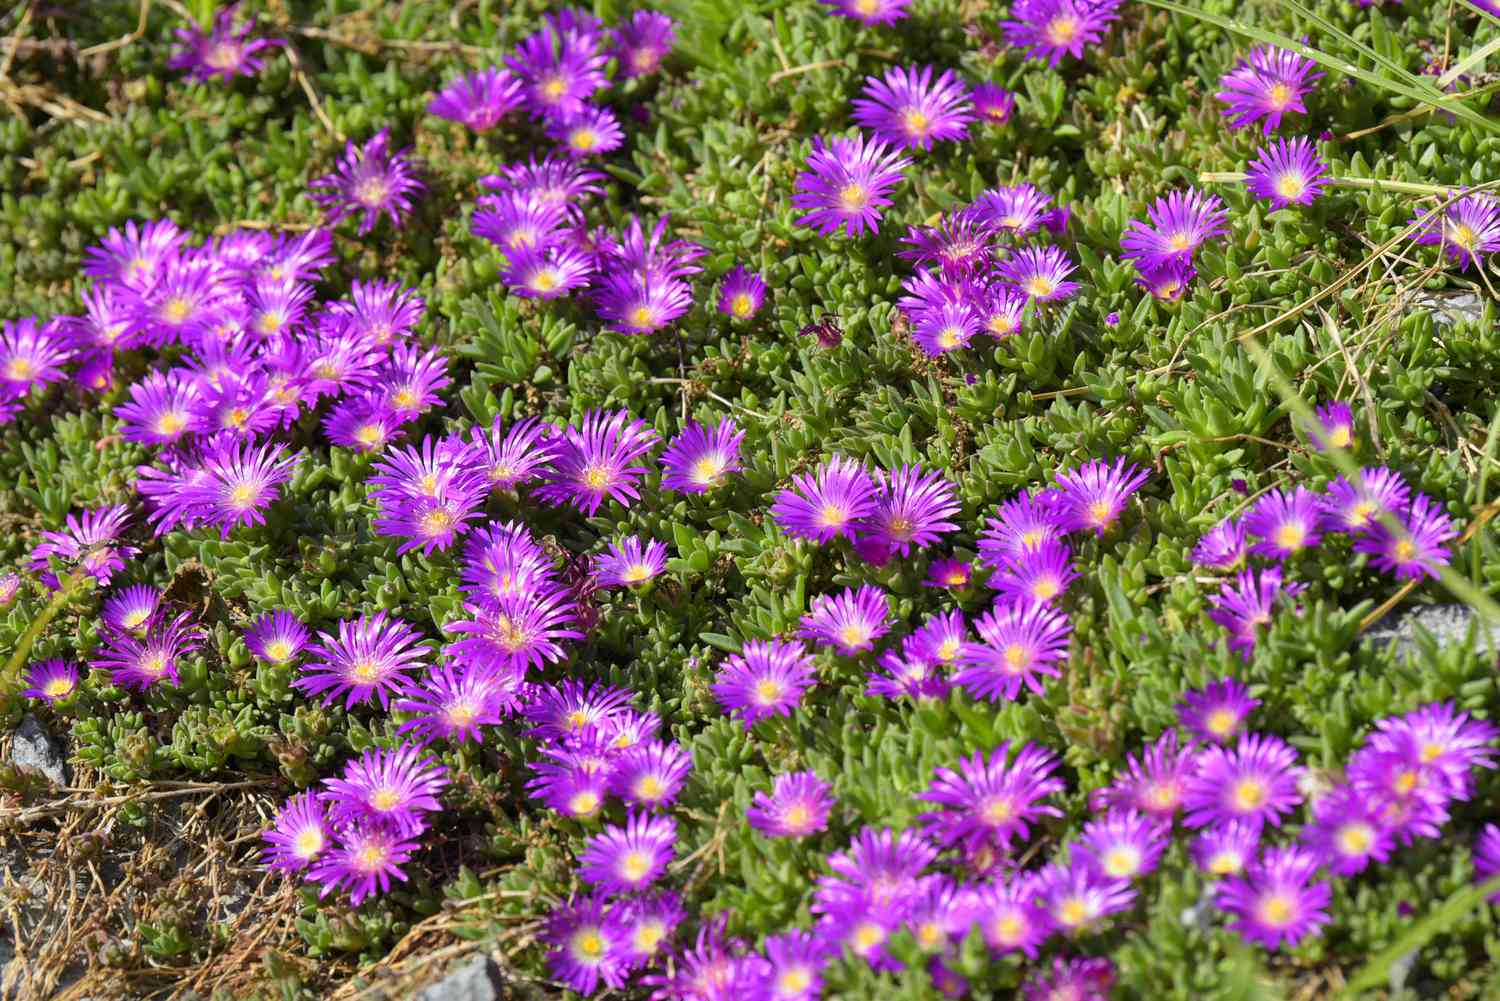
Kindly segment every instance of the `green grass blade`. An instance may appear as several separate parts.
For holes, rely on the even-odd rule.
[[[1500,877],[1496,877],[1481,885],[1472,885],[1454,894],[1426,916],[1414,923],[1388,947],[1377,954],[1351,978],[1341,1000],[1352,1001],[1367,991],[1387,983],[1391,966],[1407,953],[1422,946],[1478,907],[1485,905],[1485,898],[1490,894],[1500,890]]]

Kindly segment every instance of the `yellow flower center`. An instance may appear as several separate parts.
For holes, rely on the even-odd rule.
[[[1006,647],[1004,655],[1007,665],[1014,670],[1018,670],[1026,665],[1029,659],[1025,646],[1019,643],[1013,643]]]
[[[569,137],[569,142],[573,149],[583,152],[591,151],[599,145],[600,137],[592,128],[582,127],[572,131]]]
[[[629,566],[622,575],[624,580],[629,583],[637,583],[649,579],[651,575],[651,568],[647,565],[643,563],[637,563]]]
[[[643,330],[651,328],[657,324],[657,315],[655,310],[645,305],[640,305],[631,310],[629,314],[629,322],[632,327]]]
[[[962,346],[963,342],[962,336],[963,332],[958,326],[948,326],[941,330],[937,339],[938,346],[944,350],[952,350]]]
[[[1268,798],[1268,791],[1263,783],[1255,779],[1243,779],[1235,787],[1233,794],[1233,802],[1236,809],[1242,811],[1249,811],[1260,808]]]
[[[655,776],[648,775],[637,781],[633,790],[636,798],[646,801],[655,801],[661,798],[665,792],[665,788],[659,778]]]
[[[1399,774],[1392,785],[1397,793],[1404,796],[1412,793],[1418,785],[1418,774],[1412,770],[1407,770]]]
[[[547,292],[556,288],[560,283],[560,277],[554,269],[544,268],[533,274],[530,284],[532,290],[540,292]]]
[[[371,842],[362,847],[355,855],[355,867],[364,872],[372,872],[382,869],[386,864],[390,854],[389,849],[384,843]]]
[[[649,921],[637,927],[633,934],[633,946],[636,953],[649,954],[654,953],[666,935],[666,927],[659,921]]]
[[[753,303],[751,297],[745,293],[739,293],[732,298],[731,303],[731,312],[738,318],[742,319],[750,316],[753,311]]]
[[[1287,84],[1277,83],[1270,88],[1268,99],[1273,108],[1280,109],[1285,108],[1293,98],[1293,91]]]
[[[352,677],[358,682],[367,683],[378,680],[382,674],[380,665],[370,659],[356,661],[351,672]]]
[[[903,122],[907,131],[916,136],[924,136],[928,133],[931,124],[928,116],[918,109],[909,109],[903,113]]]
[[[754,691],[758,702],[764,705],[771,705],[778,701],[783,693],[783,686],[778,682],[772,679],[764,679],[756,684]]]
[[[706,456],[696,461],[692,468],[692,478],[695,483],[705,486],[715,485],[722,475],[726,463],[718,456]]]
[[[780,974],[777,983],[777,991],[784,995],[798,995],[807,991],[812,983],[812,976],[806,968],[795,967]]]
[[[470,702],[461,701],[449,706],[446,714],[448,721],[453,727],[466,727],[472,725],[478,714],[477,707]]]
[[[1296,522],[1289,522],[1279,527],[1275,534],[1275,540],[1278,546],[1287,549],[1297,549],[1302,548],[1305,542],[1306,532],[1303,526]]]
[[[1024,287],[1028,294],[1037,298],[1045,298],[1051,296],[1056,290],[1058,286],[1056,282],[1044,276],[1034,276],[1026,280]]]
[[[1370,825],[1363,823],[1353,823],[1339,831],[1337,839],[1339,850],[1344,854],[1353,856],[1362,855],[1368,852],[1374,841],[1374,832]]]
[[[1214,875],[1225,876],[1239,872],[1242,867],[1242,858],[1234,852],[1224,851],[1216,854],[1210,859],[1208,867]]]
[[[359,183],[354,190],[354,199],[359,203],[369,208],[377,207],[385,201],[389,194],[389,186],[383,178],[371,177]]]
[[[581,930],[574,935],[571,941],[571,948],[575,958],[582,962],[592,965],[597,964],[603,960],[607,949],[606,941],[600,932],[592,927]]]
[[[1061,589],[1057,579],[1049,577],[1039,579],[1033,583],[1031,590],[1033,597],[1040,601],[1048,601],[1057,596]]]
[[[150,617],[150,611],[145,609],[136,609],[123,617],[121,623],[122,627],[127,630],[133,631],[143,624]]]
[[[833,527],[842,526],[848,518],[848,512],[835,504],[825,504],[819,511],[819,524],[825,527]]]
[[[563,97],[567,90],[567,82],[565,78],[559,75],[555,75],[544,82],[540,89],[543,97],[550,102],[554,102]]]
[[[427,512],[422,516],[420,527],[423,534],[430,537],[440,535],[450,530],[454,522],[453,514],[444,509],[434,509]]]
[[[1397,560],[1404,562],[1409,562],[1416,556],[1416,548],[1410,539],[1403,538],[1397,542],[1394,548],[1394,554]]]
[[[957,638],[949,637],[939,645],[935,653],[937,658],[945,663],[950,663],[954,661],[960,652],[963,643]]]
[[[370,802],[372,809],[383,812],[389,811],[395,808],[400,802],[400,797],[397,791],[388,787],[379,788],[371,797]]]
[[[1125,846],[1119,846],[1106,853],[1102,861],[1103,869],[1107,875],[1117,878],[1129,878],[1137,873],[1141,864],[1140,853],[1133,848]]]
[[[13,381],[23,381],[31,378],[36,371],[36,367],[30,359],[23,357],[15,357],[7,364],[7,378]]]
[[[1060,902],[1055,913],[1059,924],[1066,928],[1075,928],[1085,923],[1089,916],[1089,908],[1086,902],[1078,898],[1068,898]]]
[[[204,58],[204,62],[214,69],[222,71],[232,69],[239,63],[239,47],[231,43],[223,42],[215,45]]]
[[[74,689],[74,683],[71,679],[64,677],[58,677],[47,682],[43,688],[45,695],[50,698],[59,699],[71,694]]]
[[[1282,174],[1275,182],[1274,186],[1277,193],[1285,200],[1294,201],[1304,193],[1307,187],[1305,179],[1299,174],[1292,172]]]
[[[163,675],[168,669],[168,660],[165,654],[160,652],[154,652],[141,660],[140,669],[143,673],[153,676]]]
[[[850,183],[841,189],[838,195],[839,204],[846,212],[854,212],[865,208],[869,200],[869,191],[858,183]]]
[[[1261,922],[1272,927],[1282,927],[1288,925],[1292,920],[1295,914],[1295,903],[1285,894],[1274,893],[1268,896],[1261,901],[1259,909]]]
[[[191,302],[181,297],[172,297],[163,305],[163,314],[169,323],[182,323],[191,312]]]
[[[626,854],[620,863],[620,872],[625,879],[633,883],[637,883],[643,880],[649,872],[651,867],[651,859],[642,851],[633,851]]]
[[[418,398],[416,393],[409,387],[403,387],[395,392],[392,397],[392,401],[394,406],[400,409],[412,409],[416,407],[418,403]]]
[[[847,647],[854,647],[862,645],[870,641],[870,629],[862,624],[852,624],[844,626],[840,631],[839,636],[840,643]]]
[[[988,330],[996,337],[1010,336],[1018,327],[1017,322],[1008,314],[994,314],[988,321]]]
[[[881,926],[871,921],[864,921],[856,930],[853,937],[853,947],[857,953],[867,953],[885,940],[885,931]]]
[[[1449,235],[1450,241],[1466,251],[1473,251],[1477,243],[1477,233],[1469,226],[1462,223],[1451,223],[1449,227]]]
[[[169,411],[159,416],[155,424],[156,433],[163,436],[170,436],[178,434],[185,428],[187,421],[186,416],[178,411]]]
[[[590,490],[603,491],[609,484],[611,479],[610,472],[607,468],[597,465],[591,465],[585,469],[581,479]]]
[[[1352,444],[1352,432],[1348,426],[1341,425],[1328,431],[1327,440],[1330,447],[1347,448]]]
[[[1211,734],[1222,739],[1231,735],[1235,731],[1238,721],[1237,714],[1226,708],[1218,708],[1208,714],[1204,721],[1205,729]]]
[[[1005,797],[995,797],[986,802],[982,811],[982,815],[985,821],[991,825],[998,826],[1010,821],[1015,816],[1015,807],[1011,800]]]
[[[601,804],[599,796],[591,791],[582,791],[575,794],[569,801],[569,811],[576,816],[591,816],[598,810]]]
[[[786,828],[794,832],[803,831],[810,826],[812,819],[811,813],[807,806],[799,803],[792,806],[783,814],[783,823]]]
[[[1025,925],[1018,916],[1013,913],[1008,913],[995,921],[991,928],[992,935],[999,943],[1008,945],[1019,941],[1025,929]]]
[[[227,498],[228,505],[234,509],[243,511],[253,507],[257,498],[258,493],[254,485],[249,483],[241,483],[232,489]]]
[[[1061,15],[1051,20],[1048,24],[1046,30],[1047,39],[1054,45],[1061,46],[1070,45],[1078,35],[1081,29],[1079,19],[1072,15]]]
[[[283,639],[276,639],[264,645],[264,654],[267,659],[278,663],[286,661],[291,655],[291,644]]]
[[[356,430],[354,437],[357,442],[368,448],[373,448],[383,444],[386,439],[386,433],[382,424],[376,423],[371,423],[362,426]]]
[[[323,832],[318,827],[307,827],[298,833],[293,843],[293,851],[296,856],[305,860],[309,860],[321,852],[325,843]]]

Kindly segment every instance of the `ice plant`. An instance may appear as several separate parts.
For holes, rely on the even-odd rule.
[[[810,640],[819,645],[832,647],[845,656],[852,656],[873,649],[875,641],[889,631],[889,597],[881,588],[871,585],[863,585],[858,589],[849,588],[837,595],[821,595],[813,600],[810,611],[802,617],[797,634],[801,638]]]
[[[919,465],[903,465],[892,472],[876,471],[877,492],[875,510],[859,522],[859,534],[877,539],[895,554],[906,557],[913,548],[924,548],[938,541],[944,533],[956,530],[959,525],[948,520],[958,514],[960,509],[955,488],[939,471],[924,472]]]
[[[1017,185],[1001,186],[984,191],[964,210],[965,214],[994,230],[1004,231],[1019,237],[1031,235],[1042,226],[1051,198],[1032,184],[1024,183]]]
[[[912,0],[819,0],[835,14],[856,20],[871,26],[878,25],[889,26],[907,16],[906,8]]]
[[[973,571],[972,564],[963,560],[948,558],[941,558],[932,561],[928,567],[928,576],[923,586],[958,590],[967,587],[972,579]]]
[[[739,653],[731,654],[721,667],[711,688],[721,705],[739,715],[747,731],[759,720],[773,716],[790,716],[803,694],[814,682],[813,663],[802,644],[774,639],[770,641],[751,640],[744,645]]]
[[[1184,794],[1187,825],[1197,827],[1234,822],[1255,826],[1267,825],[1278,826],[1287,814],[1302,801],[1297,782],[1305,770],[1298,765],[1296,751],[1278,737],[1243,733],[1233,748],[1211,746],[1199,754],[1196,772],[1187,779]]]
[[[515,705],[504,671],[491,667],[467,665],[458,667],[450,664],[432,670],[405,696],[395,702],[393,711],[413,716],[399,725],[398,732],[402,735],[412,734],[425,743],[440,738],[456,743],[468,741],[481,742],[481,726],[500,724],[504,710]]]
[[[796,222],[815,229],[824,236],[831,236],[842,227],[851,238],[878,230],[882,209],[893,203],[887,194],[902,180],[904,170],[912,161],[879,139],[867,144],[862,133],[851,139],[836,137],[825,143],[822,137],[814,137],[806,171],[798,176],[792,206],[806,212]]]
[[[643,546],[640,540],[634,537],[626,537],[617,542],[611,543],[606,553],[594,556],[592,571],[595,582],[602,588],[638,586],[650,581],[665,569],[667,549],[664,543],[651,539]]]
[[[1302,848],[1288,846],[1268,849],[1263,857],[1251,865],[1244,875],[1229,879],[1220,884],[1215,900],[1218,906],[1235,918],[1228,926],[1248,939],[1274,950],[1282,945],[1293,946],[1328,922],[1327,910],[1333,894],[1326,881],[1312,881],[1319,864],[1317,857]]]
[[[882,78],[870,77],[866,79],[862,97],[852,102],[852,116],[855,122],[871,130],[876,138],[900,148],[929,150],[934,142],[963,140],[973,117],[967,86],[949,69],[934,77],[932,66],[908,67],[894,66]]]
[[[168,60],[169,68],[187,70],[193,79],[206,82],[217,76],[226,84],[236,76],[253,77],[261,71],[264,62],[255,55],[266,49],[285,45],[281,39],[252,38],[257,20],[252,16],[237,28],[235,24],[239,3],[231,3],[216,12],[211,30],[205,31],[196,24],[173,30],[179,45]]]
[[[972,916],[989,947],[997,953],[1021,952],[1029,958],[1035,958],[1039,947],[1053,931],[1052,921],[1046,909],[1037,901],[1033,875],[1017,873],[1008,879],[978,885],[974,894]]]
[[[803,837],[825,829],[834,801],[831,785],[811,771],[778,774],[771,792],[757,791],[745,815],[752,827],[770,837]]]
[[[271,828],[262,833],[262,838],[266,843],[263,859],[269,868],[290,872],[303,870],[316,862],[330,844],[331,836],[326,808],[313,790],[309,790],[291,797],[282,805]]]
[[[1056,927],[1065,934],[1076,934],[1094,929],[1108,916],[1130,908],[1135,898],[1135,892],[1127,880],[1111,877],[1089,861],[1080,860],[1068,866],[1055,861],[1042,868],[1038,874],[1036,886],[1038,896]]]
[[[311,181],[312,199],[324,208],[326,221],[334,223],[348,216],[359,216],[358,234],[362,236],[370,232],[383,214],[398,228],[411,210],[413,197],[426,189],[406,155],[410,147],[391,152],[389,128],[382,130],[359,148],[350,140],[334,171]]]
[[[612,499],[626,507],[639,498],[637,483],[648,470],[642,461],[659,440],[656,432],[624,410],[617,411],[591,410],[579,425],[568,425],[559,437],[551,471],[536,492],[538,498],[554,506],[571,506],[589,516],[595,515],[606,499]]]
[[[1341,401],[1331,401],[1316,408],[1314,412],[1318,425],[1309,430],[1319,448],[1325,451],[1336,448],[1352,448],[1355,442],[1352,410],[1348,403]]]
[[[629,270],[613,270],[596,279],[590,293],[595,303],[599,317],[610,324],[610,329],[628,336],[642,336],[664,329],[689,311],[693,306],[692,288],[688,283],[673,277]]]
[[[1079,577],[1073,565],[1072,553],[1068,546],[1054,540],[1047,540],[1034,547],[1025,548],[1020,555],[1010,557],[999,572],[987,584],[1017,602],[1054,603],[1062,597],[1071,583]]]
[[[1011,18],[1000,23],[1006,42],[1021,49],[1029,60],[1044,61],[1054,69],[1065,54],[1082,59],[1086,47],[1100,42],[1110,23],[1118,18],[1119,0],[1016,0],[1011,9]]]
[[[1194,750],[1180,745],[1176,730],[1168,730],[1138,753],[1131,752],[1126,755],[1126,769],[1109,786],[1095,790],[1090,796],[1089,806],[1096,811],[1107,809],[1134,810],[1144,814],[1156,821],[1170,823],[1183,805],[1188,785],[1198,768],[1198,757]]]
[[[971,93],[975,114],[978,120],[994,125],[1002,125],[1009,121],[1015,108],[1015,94],[996,84],[986,82],[975,85]]]
[[[1131,497],[1147,481],[1148,473],[1121,457],[1110,463],[1100,460],[1091,460],[1078,468],[1057,474],[1058,489],[1056,494],[1057,516],[1060,524],[1067,531],[1093,531],[1098,536],[1115,523]]]
[[[1327,167],[1309,140],[1300,137],[1290,141],[1280,140],[1260,150],[1248,171],[1247,187],[1256,197],[1270,201],[1274,210],[1292,205],[1309,206],[1324,190]],[[1500,246],[1500,233],[1497,233],[1497,246]]]
[[[359,823],[375,824],[405,835],[415,835],[426,828],[425,814],[440,809],[438,794],[448,783],[444,767],[435,759],[424,755],[413,745],[403,743],[393,750],[368,749],[358,758],[346,763],[342,778],[326,778],[323,783],[326,791],[319,794],[320,799],[329,804],[331,821],[337,826]]]
[[[52,705],[70,698],[78,688],[79,673],[75,664],[60,658],[51,658],[33,664],[27,669],[24,680],[27,687],[21,691],[22,696],[42,700]]]
[[[308,879],[321,885],[320,898],[340,889],[347,891],[350,905],[356,907],[366,899],[378,893],[388,893],[393,881],[406,882],[405,872],[401,869],[418,847],[417,842],[390,829],[376,825],[360,824],[335,833],[333,846],[324,852],[320,860],[314,862],[308,873]]]
[[[1105,957],[1077,957],[1067,958],[1058,956],[1053,958],[1051,968],[1037,971],[1023,985],[1022,1001],[1109,1001],[1116,977],[1113,963]]]
[[[1245,660],[1249,660],[1257,641],[1260,629],[1270,624],[1273,610],[1281,599],[1297,594],[1303,586],[1285,584],[1279,568],[1271,567],[1259,571],[1248,569],[1225,581],[1217,594],[1210,597],[1209,617],[1230,632],[1229,649],[1239,651]]]
[[[1071,298],[1081,286],[1066,279],[1076,268],[1063,250],[1053,246],[1026,246],[998,266],[997,273],[1033,301],[1055,301]]]
[[[676,742],[647,741],[622,751],[614,761],[610,777],[610,790],[627,803],[646,808],[667,807],[676,797],[692,768],[692,757]]]
[[[1392,530],[1384,518],[1373,522],[1365,536],[1354,541],[1354,551],[1372,554],[1372,565],[1403,579],[1437,578],[1439,569],[1450,563],[1451,553],[1445,544],[1459,535],[1457,528],[1442,507],[1424,494],[1416,493],[1407,508],[1395,514],[1400,526]]]
[[[1313,823],[1303,828],[1301,839],[1306,847],[1336,876],[1350,876],[1362,871],[1372,862],[1386,863],[1395,848],[1395,841],[1380,815],[1380,807],[1349,786],[1339,786],[1313,803]]]
[[[1323,504],[1323,527],[1328,531],[1364,532],[1389,516],[1397,515],[1408,507],[1410,500],[1410,490],[1401,475],[1384,467],[1368,467],[1361,469],[1353,482],[1340,475],[1329,484]]]
[[[605,904],[603,895],[597,893],[554,910],[541,937],[551,946],[547,956],[548,966],[554,978],[583,994],[593,994],[600,984],[613,988],[623,987],[628,968],[626,935],[613,908]]]
[[[80,515],[69,514],[66,519],[66,528],[61,531],[45,531],[41,533],[41,541],[31,549],[29,566],[46,583],[55,589],[59,582],[50,569],[50,559],[55,557],[77,566],[101,585],[107,585],[115,573],[125,567],[125,561],[139,555],[139,549],[119,542],[129,520],[129,512],[125,505],[114,505],[109,507],[87,510]]]
[[[140,637],[123,633],[112,634],[90,662],[91,667],[109,672],[111,683],[121,687],[144,691],[162,680],[175,687],[179,684],[179,660],[202,644],[203,632],[193,621],[190,613],[184,612],[172,619],[160,618]]]
[[[822,463],[812,474],[798,474],[793,477],[793,487],[780,491],[771,509],[772,515],[788,535],[824,544],[840,536],[853,539],[857,527],[877,510],[879,488],[876,482],[860,464],[851,459],[836,455]]]
[[[579,856],[579,878],[607,892],[637,892],[649,886],[662,875],[673,856],[676,837],[676,824],[671,818],[631,812],[623,826],[611,825],[590,839],[585,849]]]
[[[464,604],[464,611],[471,617],[448,623],[445,629],[460,636],[444,648],[447,655],[459,663],[493,666],[521,672],[529,666],[539,668],[562,659],[565,655],[564,641],[582,639],[584,634],[574,627],[578,622],[576,606],[564,590],[549,588],[530,592],[503,595],[492,601]]]
[[[723,484],[727,476],[742,469],[738,454],[746,433],[730,418],[722,418],[713,426],[695,421],[689,423],[668,445],[661,457],[661,488],[686,493],[704,493]]]
[[[427,652],[419,634],[408,624],[381,611],[352,620],[339,620],[336,634],[320,632],[317,640],[309,649],[309,658],[301,667],[302,675],[290,683],[309,697],[320,694],[324,705],[330,705],[343,694],[346,709],[377,699],[383,708],[388,708],[391,696],[410,693],[413,683],[409,673],[423,668]]]
[[[105,601],[100,615],[107,627],[118,632],[136,633],[145,628],[157,611],[161,602],[161,593],[147,585],[132,585],[117,592]]]
[[[1435,210],[1420,214],[1412,221],[1421,225],[1415,239],[1418,244],[1442,246],[1447,255],[1466,269],[1481,264],[1481,257],[1500,250],[1500,203],[1492,195],[1481,193],[1462,197],[1448,205],[1440,214]]]
[[[1065,524],[1068,517],[1061,505],[1061,494],[1050,490],[1034,494],[1029,492],[1020,494],[999,506],[995,517],[988,519],[978,541],[978,549],[981,564],[1000,571],[1013,559],[1049,541],[1062,541],[1066,530]]]
[[[522,106],[524,99],[521,82],[505,69],[491,66],[451,81],[427,105],[427,113],[453,121],[475,132],[484,132],[494,128],[512,112]]]
[[[522,85],[528,108],[535,117],[548,121],[565,121],[584,112],[588,99],[608,83],[603,71],[608,56],[600,50],[601,37],[595,33],[582,31],[557,31],[550,23],[546,28],[529,35],[517,44],[514,54],[506,60],[506,65]]]
[[[1245,525],[1243,519],[1230,517],[1222,520],[1200,538],[1192,552],[1192,559],[1200,566],[1213,569],[1236,569],[1244,559],[1249,545]]]
[[[612,54],[616,60],[621,76],[627,79],[649,75],[656,72],[674,45],[677,25],[673,19],[659,12],[647,10],[636,10],[614,29]]]
[[[576,115],[560,120],[550,120],[545,130],[548,137],[557,141],[568,155],[581,158],[609,153],[619,148],[624,142],[624,133],[613,111],[604,107],[587,107]]]
[[[1283,115],[1293,111],[1307,113],[1303,98],[1313,90],[1312,84],[1324,75],[1316,71],[1314,61],[1270,45],[1256,48],[1223,77],[1215,97],[1227,106],[1223,113],[1231,129],[1250,126],[1264,117],[1263,132],[1268,135],[1279,126]]]
[[[1111,811],[1085,825],[1080,841],[1081,849],[1107,877],[1118,879],[1134,879],[1152,872],[1167,846],[1168,830],[1151,817],[1135,811]]]
[[[1207,828],[1197,835],[1191,847],[1191,855],[1198,868],[1212,877],[1220,878],[1241,874],[1257,858],[1261,829],[1256,825],[1233,822],[1226,825]]]
[[[287,453],[287,445],[266,443],[258,446],[242,441],[220,441],[205,454],[199,468],[202,475],[183,499],[199,508],[203,521],[218,527],[223,538],[228,538],[232,528],[265,523],[265,510],[279,494],[281,485],[289,480],[302,457],[302,452]]]
[[[1066,789],[1062,779],[1053,774],[1062,764],[1055,754],[1044,748],[1026,742],[1017,748],[1013,757],[1011,741],[1002,741],[987,757],[979,751],[959,761],[957,770],[938,767],[933,783],[915,798],[936,804],[938,809],[920,816],[925,834],[941,845],[963,845],[972,848],[990,847],[1005,852],[1015,840],[1028,838],[1031,824],[1042,816],[1061,816],[1060,810],[1043,802],[1048,796]]]
[[[1250,696],[1248,687],[1234,678],[1226,678],[1209,684],[1202,689],[1189,691],[1184,694],[1184,701],[1176,706],[1180,724],[1196,738],[1207,743],[1224,744],[1239,734],[1248,716],[1262,702]]]
[[[1024,687],[1039,695],[1044,691],[1041,678],[1060,676],[1059,662],[1067,658],[1072,625],[1061,611],[1028,599],[1018,601],[1000,598],[989,611],[974,621],[982,642],[964,644],[958,660],[961,665],[953,680],[975,697],[995,702],[1015,700]]]
[[[1134,261],[1138,270],[1145,274],[1175,261],[1188,261],[1197,248],[1210,239],[1227,233],[1228,212],[1219,198],[1191,189],[1185,192],[1176,191],[1156,200],[1148,209],[1149,224],[1138,220],[1131,220],[1121,238],[1122,258]]]
[[[738,320],[748,320],[763,306],[767,288],[766,284],[761,276],[739,264],[725,276],[717,304],[718,312]]]
[[[1244,525],[1247,532],[1261,540],[1251,546],[1250,552],[1276,559],[1284,560],[1316,546],[1321,539],[1324,508],[1323,499],[1299,485],[1292,492],[1276,489],[1263,496],[1245,517]]]

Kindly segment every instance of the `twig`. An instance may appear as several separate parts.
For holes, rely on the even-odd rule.
[[[81,800],[74,800],[40,806],[0,811],[0,824],[11,822],[23,825],[39,820],[70,813],[100,810],[135,802],[152,802],[199,794],[216,795],[220,793],[239,789],[262,788],[272,783],[270,778],[221,784],[184,784],[188,787],[144,793],[132,793]]]
[[[1456,192],[1460,194],[1466,192],[1463,188],[1384,179],[1351,177],[1327,177],[1323,179],[1329,186],[1359,190],[1386,191],[1419,195],[1449,196]],[[1226,172],[1201,172],[1198,178],[1201,183],[1242,183],[1249,178],[1246,172],[1230,171]]]
[[[137,25],[133,31],[112,41],[89,47],[80,51],[77,56],[81,59],[102,54],[119,49],[131,44],[143,36],[146,30],[148,18],[154,0],[141,0]]]
[[[283,48],[295,76],[308,99],[316,116],[325,129],[339,141],[343,143],[347,139],[334,124],[324,110],[316,89],[304,70],[299,52],[289,40],[284,43]]]
[[[829,59],[793,67],[775,72],[766,80],[766,86],[771,86],[783,79],[804,73],[844,65],[844,59]]]

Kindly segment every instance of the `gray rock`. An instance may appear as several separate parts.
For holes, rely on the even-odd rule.
[[[1432,635],[1440,649],[1465,643],[1473,626],[1476,633],[1475,650],[1483,651],[1486,646],[1486,625],[1471,607],[1461,604],[1416,606],[1400,611],[1379,623],[1369,631],[1366,638],[1379,645],[1395,644],[1400,653],[1409,653],[1418,650],[1416,639],[1419,627]],[[1495,651],[1500,654],[1500,623],[1489,623],[1488,627],[1489,641]]]
[[[1460,291],[1448,293],[1427,295],[1419,299],[1418,303],[1430,311],[1435,324],[1442,327],[1450,327],[1461,321],[1482,322],[1484,311],[1484,302],[1477,293],[1469,291]]]
[[[505,983],[500,969],[489,956],[479,956],[469,962],[450,971],[443,979],[428,986],[416,995],[415,1001],[505,1001],[509,996],[505,991]]]
[[[27,714],[13,733],[10,758],[12,764],[19,768],[32,770],[40,773],[56,785],[65,786],[68,782],[65,751],[61,742],[52,737],[33,715]]]

